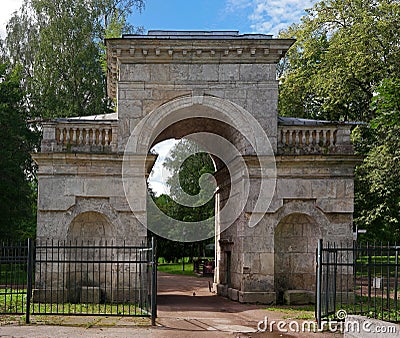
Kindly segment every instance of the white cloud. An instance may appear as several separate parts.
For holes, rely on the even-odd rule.
[[[235,12],[235,11],[244,9],[252,6],[253,2],[252,0],[226,0],[226,10],[231,12]]]
[[[13,13],[18,10],[21,6],[23,0],[1,0],[0,21],[0,38],[5,38],[6,34],[6,26]]]
[[[243,9],[251,10],[248,16],[250,27],[254,33],[263,33],[277,35],[279,31],[287,27],[292,23],[299,22],[301,17],[305,14],[305,9],[312,7],[316,0],[235,0],[226,0],[226,10],[233,12],[243,11]]]
[[[159,196],[163,194],[169,195],[169,187],[162,183],[163,182],[159,182],[152,180],[150,181],[149,182],[149,186],[155,194],[157,196]]]
[[[169,189],[166,183],[167,179],[172,175],[163,165],[165,159],[169,156],[169,152],[175,144],[179,142],[179,140],[170,139],[165,141],[161,142],[152,148],[158,155],[158,157],[154,165],[151,173],[148,180],[150,186],[156,195],[165,194],[169,194]]]

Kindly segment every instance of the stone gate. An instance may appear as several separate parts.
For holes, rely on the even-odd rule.
[[[216,134],[229,141],[239,152],[248,172],[249,193],[243,208],[229,227],[222,226],[231,215],[221,212],[234,190],[232,181],[244,183],[241,172],[229,172],[223,161],[216,160],[216,179],[218,186],[216,193],[216,266],[214,288],[220,294],[241,302],[273,303],[280,300],[285,290],[301,290],[305,294],[315,290],[315,251],[319,237],[341,242],[352,241],[353,189],[353,170],[357,161],[350,142],[350,125],[330,122],[281,117],[277,115],[278,85],[275,66],[295,41],[287,39],[275,39],[268,35],[252,34],[241,35],[237,32],[178,32],[150,31],[148,35],[129,35],[107,41],[108,78],[107,85],[109,96],[117,101],[117,113],[56,120],[44,123],[41,152],[32,155],[39,166],[38,229],[37,240],[52,239],[61,240],[75,238],[85,241],[99,242],[105,238],[134,245],[146,240],[146,180],[156,156],[148,153],[151,147],[168,138],[182,138],[190,134],[204,132]],[[264,209],[254,205],[262,180],[268,175],[262,170],[264,158],[272,156],[274,160],[275,177],[269,202]],[[123,163],[132,134],[136,137],[128,156],[135,170],[130,176],[133,186],[128,201],[123,179]],[[265,149],[252,131],[254,120],[267,136],[271,153],[259,154]],[[243,195],[238,194],[236,199],[239,204]],[[255,216],[256,224],[248,226]]]

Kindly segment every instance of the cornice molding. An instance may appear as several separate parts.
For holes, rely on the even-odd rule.
[[[257,39],[240,38],[223,40],[219,39],[201,39],[197,38],[189,39],[164,39],[123,38],[119,39],[112,39],[106,40],[107,52],[108,76],[108,92],[111,97],[115,97],[118,78],[118,70],[120,64],[172,64],[176,63],[183,64],[276,64],[285,54],[294,42],[294,39],[273,39],[269,38]]]

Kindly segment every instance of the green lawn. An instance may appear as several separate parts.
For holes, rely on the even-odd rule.
[[[95,315],[99,314],[110,315],[132,315],[145,316],[149,314],[146,311],[141,309],[137,304],[131,304],[127,303],[123,304],[81,304],[63,303],[57,304],[35,303],[31,302],[31,314],[41,314],[46,313],[70,315],[79,314]],[[5,314],[24,314],[26,310],[26,290],[22,290],[16,291],[8,289],[0,289],[0,313]]]
[[[299,320],[314,320],[315,318],[315,314],[314,305],[304,306],[298,306],[294,307],[282,306],[277,305],[277,306],[266,308],[267,311],[272,311],[284,313],[283,319]]]
[[[185,269],[183,272],[183,267],[182,263],[167,263],[165,264],[158,264],[158,271],[174,274],[188,275],[193,276],[197,276],[194,272],[193,263],[185,263],[184,267]]]

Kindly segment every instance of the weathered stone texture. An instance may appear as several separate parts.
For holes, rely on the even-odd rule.
[[[33,156],[39,166],[38,239],[81,239],[99,242],[105,238],[120,243],[140,244],[148,236],[144,225],[146,219],[145,180],[148,173],[139,168],[126,188],[131,204],[127,200],[122,182],[122,159],[132,132],[137,134],[131,166],[139,166],[146,157],[146,170],[150,171],[154,159],[147,155],[152,145],[169,138],[181,138],[196,132],[210,132],[221,136],[235,146],[244,158],[250,177],[245,179],[245,172],[238,169],[229,173],[225,166],[217,161],[217,209],[222,210],[232,189],[232,200],[237,207],[246,198],[244,208],[238,216],[227,214],[216,222],[216,267],[214,288],[220,294],[241,302],[273,303],[282,300],[286,290],[304,290],[286,293],[289,303],[296,303],[315,288],[315,249],[319,238],[341,241],[351,240],[354,190],[353,171],[358,159],[354,157],[350,139],[350,125],[282,118],[277,117],[278,83],[276,79],[276,64],[293,42],[260,35],[249,37],[234,34],[220,39],[212,39],[205,33],[179,39],[175,33],[166,40],[151,36],[108,40],[108,94],[117,100],[117,113],[102,117],[59,120],[44,123],[42,152]],[[276,182],[270,179],[268,187],[272,197],[271,203],[255,211],[262,179],[273,177],[276,164]],[[98,280],[95,285],[86,285],[87,299],[99,300],[98,289],[106,280]],[[255,124],[266,133],[274,154],[266,153],[267,144],[254,133]],[[257,226],[249,227],[249,221],[255,213],[262,216]],[[245,196],[235,187],[249,183],[249,197]],[[122,298],[121,294],[104,296],[111,300]],[[49,296],[36,291],[36,298],[41,299]],[[78,290],[72,297],[80,301]],[[232,221],[232,226],[225,230],[224,225]],[[275,162],[267,164],[272,156]]]

